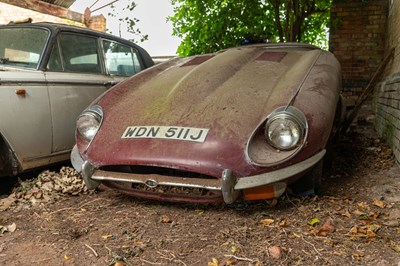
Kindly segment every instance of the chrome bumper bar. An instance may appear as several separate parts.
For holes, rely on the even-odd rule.
[[[83,162],[81,166],[75,167],[78,161],[76,156],[80,154],[72,154],[71,157],[75,157],[73,165],[77,171],[82,170],[82,175],[88,189],[94,189],[103,181],[108,181],[125,182],[143,184],[149,187],[166,186],[171,186],[193,188],[199,188],[222,191],[224,201],[228,204],[233,203],[239,195],[241,190],[280,183],[277,187],[279,188],[281,195],[286,187],[283,187],[281,182],[290,177],[305,171],[313,166],[322,159],[327,150],[323,150],[313,156],[303,161],[279,170],[258,175],[242,177],[235,177],[230,169],[223,170],[222,179],[212,179],[186,178],[166,176],[153,174],[145,175],[141,175],[126,173],[105,171],[96,169],[87,161]],[[74,149],[76,153],[78,150]]]

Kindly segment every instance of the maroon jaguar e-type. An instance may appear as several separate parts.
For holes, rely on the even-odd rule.
[[[71,155],[71,159],[75,168],[81,171],[88,189],[95,189],[100,183],[137,197],[165,201],[188,202],[208,202],[223,201],[229,204],[240,198],[247,200],[274,198],[280,196],[290,184],[306,184],[305,191],[319,184],[322,162],[332,131],[339,99],[341,80],[340,65],[332,54],[309,44],[284,44],[260,44],[227,49],[216,53],[183,58],[175,58],[144,71],[122,82],[103,95],[84,111],[77,120],[76,145]]]

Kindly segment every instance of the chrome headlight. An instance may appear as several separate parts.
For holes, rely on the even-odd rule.
[[[307,126],[305,117],[303,113],[297,109],[293,107],[288,107],[287,109],[284,108],[280,108],[273,112],[268,118],[265,125],[264,134],[269,144],[276,149],[285,151],[294,149],[300,145],[303,144],[305,132]]]
[[[78,117],[77,124],[77,131],[79,135],[89,142],[94,138],[101,124],[103,117],[103,112],[100,106],[96,105],[90,107],[86,110]]]

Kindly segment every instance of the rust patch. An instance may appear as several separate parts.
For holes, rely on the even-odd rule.
[[[197,65],[201,64],[206,61],[212,58],[213,57],[215,56],[213,55],[205,55],[203,56],[198,56],[192,59],[186,63],[181,66],[181,67]]]
[[[258,61],[266,61],[281,62],[281,61],[287,54],[287,52],[264,52],[257,58],[255,59]]]

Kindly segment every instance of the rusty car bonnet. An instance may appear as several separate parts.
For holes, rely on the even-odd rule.
[[[188,144],[198,147],[190,152],[195,154],[197,149],[209,149],[202,156],[219,157],[229,149],[231,154],[243,155],[242,150],[251,133],[267,114],[279,106],[285,105],[296,94],[303,79],[320,53],[320,49],[310,49],[310,47],[294,47],[290,49],[270,48],[260,45],[235,48],[210,55],[203,55],[186,58],[177,58],[144,71],[115,87],[98,102],[102,107],[105,113],[102,127],[89,149],[88,153],[98,166],[102,164],[102,158],[114,150],[119,150],[118,160],[135,160],[135,153],[146,150],[146,159],[152,158],[155,164],[169,164],[156,160],[159,154],[168,152],[172,158],[188,157],[186,150]],[[158,140],[134,140],[120,138],[129,126],[177,126],[210,129],[205,143],[188,143],[184,141]],[[237,159],[225,159],[233,162]]]

